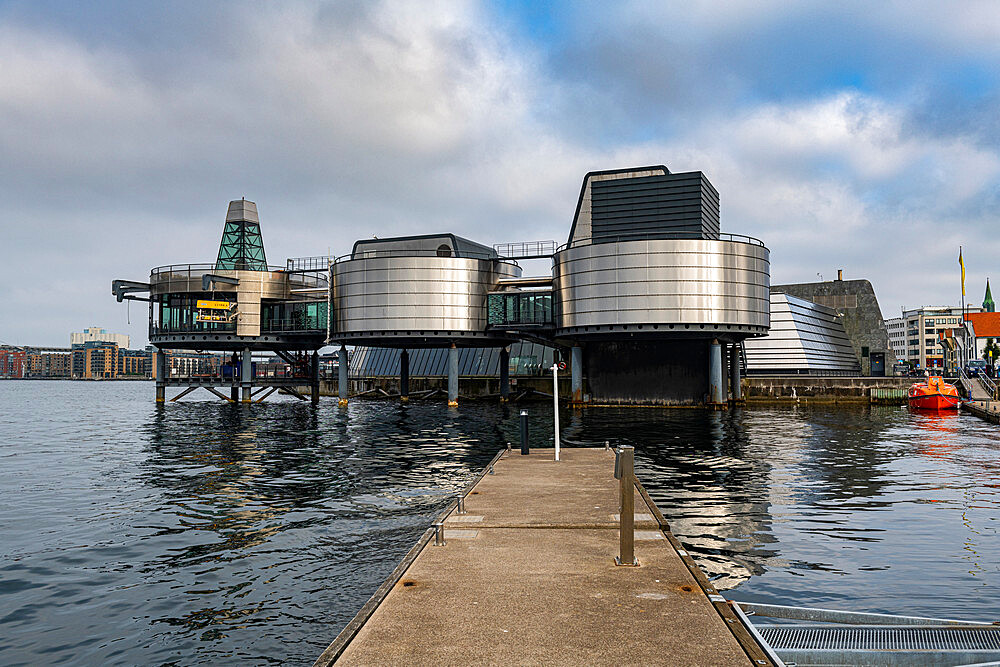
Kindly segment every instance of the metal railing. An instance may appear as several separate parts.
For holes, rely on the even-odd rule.
[[[558,252],[580,246],[610,243],[650,240],[697,240],[737,242],[762,247],[766,247],[762,241],[754,237],[739,234],[721,233],[713,238],[707,238],[699,232],[683,232],[655,233],[631,233],[597,238],[591,237],[578,238],[560,246],[555,250]]]
[[[287,258],[285,270],[291,272],[323,271],[327,271],[332,260],[331,256],[313,256],[311,257]]]
[[[288,333],[295,332],[308,332],[325,331],[326,327],[326,317],[325,313],[321,316],[310,317],[309,316],[280,319],[273,319],[261,324],[261,331],[273,333],[282,332]]]
[[[493,247],[497,254],[503,258],[542,258],[549,257],[555,253],[557,245],[555,241],[551,240],[533,241],[495,244]]]
[[[333,265],[352,260],[383,258],[432,257],[468,259],[496,260],[517,266],[517,262],[512,259],[500,257],[494,252],[452,251],[445,255],[434,249],[388,249],[386,250],[360,250],[356,253],[347,254],[334,258],[330,264]]]

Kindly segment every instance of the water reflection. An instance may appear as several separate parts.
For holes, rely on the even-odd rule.
[[[487,404],[448,410],[438,403],[357,402],[342,410],[332,403],[278,402],[247,406],[205,401],[153,407],[145,385],[24,383],[23,394],[0,393],[0,524],[5,526],[0,552],[0,600],[3,606],[0,664],[52,661],[187,664],[305,662],[313,659],[365,601],[427,525],[428,519],[508,442],[518,445],[518,410]],[[839,409],[780,408],[711,413],[697,410],[567,410],[562,417],[565,439],[597,443],[622,442],[636,446],[637,472],[685,545],[718,585],[739,599],[948,616],[1000,616],[993,592],[1000,581],[1000,493],[996,477],[1000,450],[994,426],[962,415],[939,417],[909,413],[905,408]],[[551,406],[528,405],[533,446],[551,443]],[[33,410],[45,390],[54,406],[47,422],[35,419]]]

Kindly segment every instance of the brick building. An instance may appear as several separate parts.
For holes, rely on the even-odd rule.
[[[0,378],[21,378],[25,377],[27,366],[27,356],[25,350],[20,348],[8,347],[0,347]]]

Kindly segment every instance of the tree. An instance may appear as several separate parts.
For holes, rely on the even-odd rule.
[[[1000,348],[994,340],[993,338],[988,338],[983,353],[983,358],[989,365],[993,365],[996,360],[1000,357]]]

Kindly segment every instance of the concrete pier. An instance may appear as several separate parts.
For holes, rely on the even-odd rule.
[[[341,343],[338,359],[338,390],[339,406],[343,407],[348,404],[348,396],[349,386],[348,382],[349,360],[348,353],[345,345]]]
[[[402,349],[400,356],[400,370],[399,374],[400,380],[400,388],[399,393],[401,402],[405,403],[409,401],[409,357],[407,349]]]
[[[733,344],[730,348],[729,368],[730,374],[731,400],[735,403],[743,402],[743,397],[741,384],[740,361],[740,348],[738,344]]]
[[[501,348],[500,353],[499,365],[500,385],[499,391],[501,403],[506,403],[509,399],[510,388],[509,369],[509,348],[505,346]]]
[[[712,407],[721,407],[724,401],[723,386],[722,357],[720,344],[718,340],[713,340],[709,349],[709,402]]]
[[[583,370],[582,349],[580,345],[571,347],[571,361],[570,365],[571,371],[571,402],[574,404],[579,404],[583,402],[583,384],[582,380]]]
[[[615,559],[619,554],[619,481],[614,478],[614,451],[568,448],[556,463],[551,449],[533,449],[528,457],[507,451],[494,463],[495,474],[484,474],[465,497],[465,513],[450,512],[443,520],[443,545],[435,545],[434,530],[429,529],[394,574],[318,660],[316,665],[410,664],[414,665],[487,664],[606,665],[614,664],[727,665],[771,665],[727,605],[667,531],[665,521],[640,488],[635,501],[635,554],[639,567],[616,566]]]
[[[448,353],[448,405],[451,407],[457,406],[458,392],[458,351],[456,345],[451,343]]]

